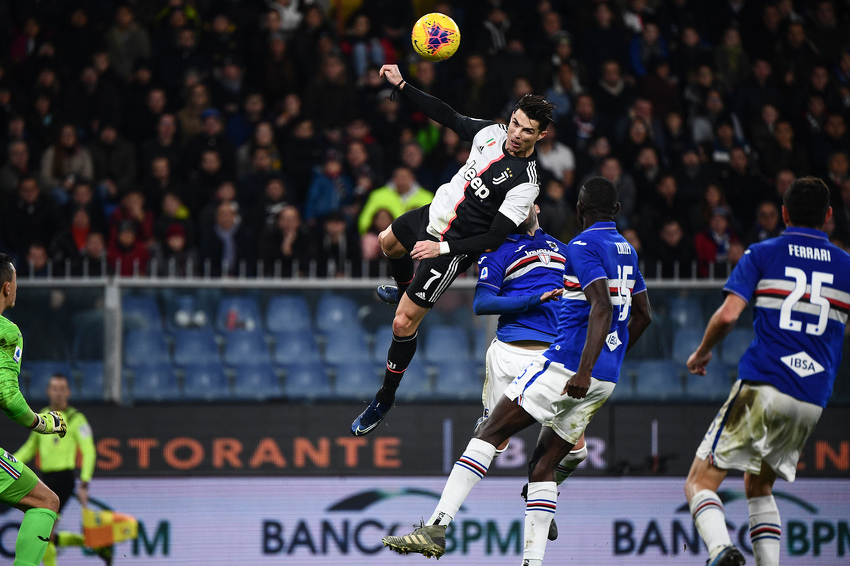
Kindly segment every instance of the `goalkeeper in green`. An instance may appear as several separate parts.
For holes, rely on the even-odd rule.
[[[29,468],[0,447],[0,501],[23,511],[24,517],[16,540],[14,566],[38,566],[44,555],[59,508],[59,499]],[[16,272],[9,255],[0,253],[0,409],[13,421],[40,434],[56,434],[61,438],[65,436],[66,426],[60,412],[36,414],[29,407],[20,391],[18,380],[23,349],[23,339],[18,327],[3,316],[3,312],[15,304],[17,287]]]
[[[67,426],[67,435],[61,440],[33,433],[22,447],[13,455],[23,462],[30,462],[38,454],[38,466],[42,480],[59,497],[59,513],[75,491],[81,506],[86,507],[88,502],[88,486],[95,468],[96,452],[91,429],[85,415],[69,404],[71,391],[68,377],[62,374],[54,374],[49,379],[46,392],[50,404],[44,411],[58,411],[62,414]],[[84,546],[84,537],[81,533],[60,531],[53,535],[43,558],[44,566],[57,566],[57,546]],[[111,564],[112,548],[108,547],[94,550],[107,564]],[[76,484],[77,453],[81,454],[80,484]]]

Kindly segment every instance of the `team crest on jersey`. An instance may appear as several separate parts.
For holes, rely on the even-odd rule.
[[[538,257],[544,265],[548,265],[550,263],[551,259],[551,254],[549,251],[545,250],[538,250],[537,255]]]
[[[22,356],[22,349],[16,345],[15,350],[13,355],[13,359],[15,362],[20,364]]]
[[[510,168],[506,168],[504,172],[500,175],[492,180],[492,184],[500,184],[513,176]]]
[[[547,244],[552,250],[557,252],[559,249],[556,243],[552,241],[548,241],[547,239]]]

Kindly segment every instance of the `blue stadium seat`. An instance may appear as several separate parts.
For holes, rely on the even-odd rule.
[[[131,394],[134,401],[175,401],[181,398],[181,391],[172,365],[167,363],[139,365],[133,371]]]
[[[47,384],[51,376],[57,373],[60,373],[68,377],[72,390],[75,386],[71,366],[67,362],[47,361],[27,361],[24,358],[23,367],[29,374],[29,383],[28,392],[26,396],[28,401],[37,401],[41,402],[47,399],[46,390]]]
[[[701,376],[687,373],[685,385],[687,398],[691,400],[708,401],[720,401],[725,400],[728,396],[730,391],[731,383],[729,372],[729,366],[720,361],[714,360],[706,366],[706,376]]]
[[[79,374],[79,386],[73,394],[73,399],[77,401],[102,401],[104,398],[104,363],[100,361],[89,361],[85,362],[77,362],[76,369]]]
[[[481,325],[483,326],[474,332],[474,353],[473,355],[475,360],[484,360],[486,356],[486,353],[492,342],[493,338],[487,330],[486,325]]]
[[[282,366],[300,362],[311,363],[318,363],[320,359],[319,350],[318,346],[312,332],[300,330],[278,332],[274,337],[273,357],[275,364]]]
[[[123,364],[127,367],[135,367],[142,364],[150,364],[170,361],[168,347],[162,330],[156,329],[132,330],[126,333],[123,343]]]
[[[228,380],[221,365],[217,363],[204,363],[186,365],[183,386],[183,399],[211,401],[231,399],[232,393]]]
[[[704,332],[702,328],[682,328],[676,332],[673,338],[672,360],[681,365],[686,363],[688,358],[700,345]]]
[[[444,362],[437,365],[434,389],[435,396],[443,400],[456,401],[467,401],[481,399],[483,384],[483,379],[481,375],[483,360],[479,363],[470,361]]]
[[[322,332],[329,332],[335,329],[346,327],[351,328],[359,328],[360,326],[358,315],[359,306],[355,301],[347,297],[338,295],[326,294],[321,297],[318,303],[316,313],[316,327]]]
[[[359,362],[347,362],[333,366],[335,377],[335,384],[334,391],[337,397],[341,399],[362,400],[371,401],[380,386],[380,382],[374,365],[365,359]]]
[[[104,318],[103,311],[98,309],[88,311],[80,312],[73,316],[72,323],[74,330],[74,338],[72,348],[74,359],[78,361],[83,360],[104,360]]]
[[[269,302],[266,311],[266,329],[271,333],[278,333],[288,331],[311,331],[312,325],[309,309],[306,300],[301,295],[279,295],[273,297]]]
[[[702,309],[699,300],[693,297],[686,296],[684,297],[673,297],[668,301],[667,318],[671,325],[671,329],[674,334],[681,328],[700,329],[704,329],[705,323]]]
[[[123,326],[125,330],[134,329],[162,329],[162,321],[159,307],[155,298],[148,295],[124,295],[121,300],[122,320]]]
[[[626,355],[626,360],[641,360],[664,359],[669,357],[670,350],[667,337],[665,330],[667,321],[663,315],[653,312],[653,321],[645,330],[638,341],[636,342]]]
[[[166,306],[166,314],[165,327],[169,332],[173,332],[177,330],[191,328],[203,328],[211,326],[211,317],[209,309],[202,299],[197,293],[187,293],[173,294],[167,295]]]
[[[180,330],[174,333],[174,363],[180,366],[184,366],[195,363],[214,362],[219,362],[219,358],[218,347],[215,341],[215,336],[211,328],[204,329]]]
[[[445,362],[468,362],[471,358],[471,348],[467,332],[462,327],[447,325],[440,325],[427,328],[424,338],[424,358],[426,362],[434,364],[441,364]]]
[[[383,325],[377,329],[373,336],[372,351],[372,359],[374,362],[383,366],[386,364],[388,351],[392,341],[393,333],[391,325]]]
[[[255,298],[247,295],[233,295],[222,297],[218,305],[216,317],[216,327],[221,333],[238,329],[249,330],[260,330],[262,321],[259,306]]]
[[[646,360],[635,363],[636,372],[635,379],[635,398],[643,400],[677,400],[685,396],[681,376],[684,365],[668,360],[661,361],[653,360]]]
[[[223,357],[224,362],[231,366],[237,366],[248,363],[270,363],[270,358],[268,348],[262,333],[257,331],[238,330],[225,334]]]
[[[324,367],[321,363],[292,364],[285,367],[284,395],[289,399],[293,400],[310,401],[331,399],[334,395],[331,386],[330,380]]]
[[[750,345],[755,337],[754,329],[750,328],[735,328],[726,336],[721,345],[720,357],[720,361],[733,366],[737,366],[741,357]]]
[[[339,364],[351,362],[369,361],[369,350],[366,341],[364,331],[358,327],[352,328],[344,326],[327,331],[324,353],[324,359],[327,364]]]
[[[279,379],[270,363],[258,363],[256,364],[242,364],[236,368],[234,383],[234,396],[238,399],[246,399],[262,401],[271,398],[280,398],[283,393]]]
[[[423,362],[415,357],[405,372],[399,388],[396,394],[397,398],[404,401],[428,400],[434,397],[434,388],[429,375],[427,368]],[[380,367],[382,371],[385,366],[385,362],[383,362]]]
[[[635,396],[634,392],[635,386],[635,375],[637,362],[624,362],[620,372],[618,381],[608,401],[621,402],[626,402],[633,401]]]

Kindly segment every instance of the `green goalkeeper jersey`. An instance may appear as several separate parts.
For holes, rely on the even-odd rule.
[[[78,450],[82,457],[80,479],[85,482],[90,482],[95,468],[96,450],[93,440],[91,428],[85,416],[73,407],[69,406],[61,412],[67,425],[67,434],[63,439],[55,435],[44,435],[33,432],[23,446],[14,453],[15,457],[24,462],[30,462],[37,453],[39,457],[39,469],[43,472],[54,472],[76,469]],[[50,411],[50,407],[46,407],[41,411],[45,413]]]
[[[26,427],[30,427],[35,419],[35,415],[29,407],[21,394],[18,381],[20,372],[23,349],[23,338],[16,324],[0,315],[0,409],[14,421]]]

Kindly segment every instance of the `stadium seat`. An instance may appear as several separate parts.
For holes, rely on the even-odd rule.
[[[72,389],[76,388],[71,366],[67,362],[45,361],[27,361],[24,359],[22,368],[26,370],[29,374],[29,381],[28,392],[26,396],[27,400],[31,402],[36,401],[42,402],[47,399],[46,388],[50,377],[56,373],[60,373],[68,377]]]
[[[147,330],[148,329],[162,329],[162,323],[160,310],[155,298],[148,295],[124,295],[121,300],[122,322],[124,330],[137,329]]]
[[[682,328],[676,332],[673,338],[672,360],[681,365],[686,363],[688,358],[699,346],[702,340],[703,334],[703,329],[699,328]]]
[[[87,362],[78,362],[75,367],[79,375],[79,385],[77,389],[73,394],[73,399],[77,401],[102,401],[104,398],[104,363],[99,361],[89,361]]]
[[[434,397],[434,389],[426,365],[415,357],[405,372],[399,388],[396,394],[396,398],[405,401],[411,401],[428,400]],[[381,373],[385,366],[385,362],[380,365]]]
[[[72,349],[73,358],[78,361],[84,360],[91,361],[104,359],[104,313],[99,308],[78,313],[72,317],[72,325],[74,329],[74,337]]]
[[[290,365],[285,367],[284,395],[289,399],[294,400],[306,401],[325,400],[333,397],[330,381],[324,366],[320,363],[302,363]]]
[[[300,362],[311,363],[318,363],[320,359],[319,350],[318,346],[312,332],[301,330],[295,330],[291,331],[283,331],[274,335],[274,340],[273,355],[274,363],[280,366],[284,366]]]
[[[139,365],[133,371],[131,394],[134,401],[138,402],[153,401],[174,401],[181,398],[181,391],[173,367],[167,363]]]
[[[132,330],[126,333],[123,343],[123,364],[127,367],[135,367],[142,364],[150,364],[170,361],[168,347],[162,331],[158,329],[148,329],[146,330]]]
[[[473,355],[475,360],[485,360],[486,357],[486,353],[490,346],[493,338],[487,330],[486,325],[482,325],[482,327],[475,330],[474,337]]]
[[[666,323],[666,318],[659,314],[653,313],[653,321],[645,330],[641,337],[626,354],[626,360],[644,360],[663,359],[668,358],[670,349],[668,345],[667,334],[665,333]]]
[[[385,365],[387,360],[388,350],[391,344],[393,333],[391,325],[383,325],[374,332],[372,347],[372,360],[379,365]]]
[[[731,384],[729,373],[729,367],[721,361],[713,361],[706,366],[706,376],[693,375],[688,371],[686,377],[685,390],[688,400],[711,401],[721,401],[726,399],[729,395]]]
[[[183,384],[183,399],[198,400],[210,401],[231,399],[232,395],[231,389],[221,364],[205,362],[186,366]]]
[[[311,331],[312,324],[309,309],[306,301],[301,295],[279,295],[273,297],[269,302],[266,311],[266,329],[271,333],[278,333],[288,331]]]
[[[234,397],[238,399],[255,400],[261,401],[271,398],[279,398],[283,394],[280,382],[271,364],[267,363],[241,364],[236,368],[234,380]]]
[[[755,334],[752,328],[741,328],[739,327],[732,330],[724,339],[720,347],[720,360],[725,363],[737,367],[741,357],[753,341]]]
[[[339,399],[371,401],[381,384],[374,365],[367,360],[357,362],[345,362],[333,366],[335,376],[334,393]]]
[[[174,332],[174,363],[180,366],[185,366],[192,363],[215,362],[219,361],[218,347],[215,340],[215,336],[211,328],[202,329],[182,330]]]
[[[634,377],[637,362],[624,362],[620,372],[618,381],[608,401],[619,402],[627,402],[634,401],[635,396],[634,391],[635,377]]]
[[[233,366],[237,366],[248,363],[254,364],[259,363],[270,363],[270,358],[268,348],[262,333],[258,331],[239,330],[226,333],[224,340],[223,360],[228,365]]]
[[[676,332],[683,328],[698,329],[704,329],[705,325],[705,321],[700,303],[696,298],[688,296],[682,297],[674,297],[669,300],[667,304],[668,307],[666,316],[669,322],[671,330],[674,336]]]
[[[635,388],[634,393],[636,399],[652,401],[673,400],[681,399],[684,395],[684,391],[681,376],[684,365],[671,361],[646,360],[635,363]]]
[[[471,358],[471,348],[467,332],[459,326],[440,325],[427,328],[424,338],[424,358],[427,363],[440,364],[447,362],[468,362]]]
[[[210,313],[203,300],[197,293],[175,294],[172,293],[167,296],[166,303],[166,314],[165,327],[170,333],[181,329],[198,328],[203,328],[211,326],[211,320]]]
[[[481,373],[483,365],[483,359],[480,363],[468,361],[445,362],[438,364],[434,385],[435,397],[448,401],[462,401],[481,400],[483,381]]]
[[[344,328],[360,328],[358,313],[359,308],[357,303],[353,300],[347,297],[337,295],[327,294],[321,297],[318,303],[316,314],[316,327],[322,332],[329,332],[335,329]]]
[[[369,361],[369,350],[366,341],[364,331],[358,327],[353,328],[343,326],[327,331],[324,352],[324,358],[325,362],[332,365],[352,362]]]
[[[218,305],[216,317],[216,328],[221,332],[226,332],[239,329],[251,331],[254,330],[260,330],[262,321],[258,304],[254,297],[246,295],[231,295],[222,297]]]

